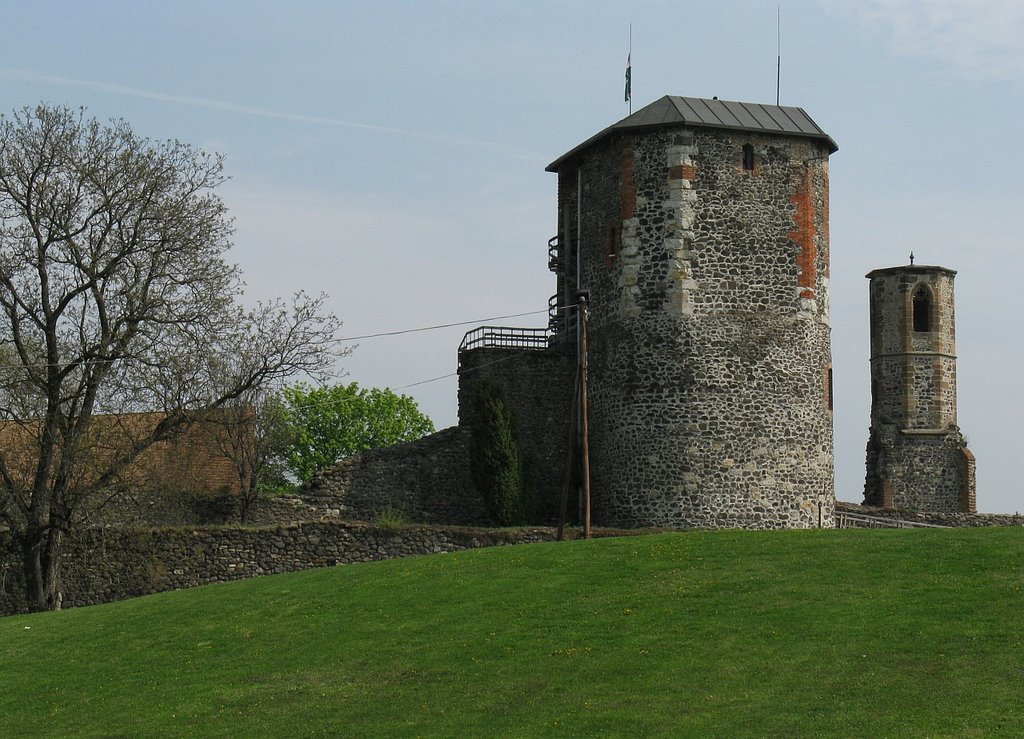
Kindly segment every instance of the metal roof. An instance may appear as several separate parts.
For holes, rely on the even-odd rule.
[[[676,96],[664,96],[588,139],[551,163],[546,169],[555,172],[562,163],[612,133],[633,129],[683,125],[797,136],[818,139],[826,143],[831,154],[837,151],[839,146],[806,113],[802,108]]]
[[[955,276],[958,272],[955,270],[936,265],[910,265],[875,269],[864,276],[869,279],[881,275],[903,273],[912,274],[927,274],[937,272],[941,272]]]

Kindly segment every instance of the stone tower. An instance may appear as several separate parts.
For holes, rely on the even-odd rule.
[[[558,293],[552,300],[555,343],[576,344],[575,295],[580,288],[589,290],[590,444],[595,523],[616,526],[719,527],[771,528],[833,526],[834,504],[829,296],[828,158],[838,147],[800,108],[666,96],[575,147],[547,168],[558,175],[558,233],[550,244],[550,267],[557,273]]]
[[[869,273],[871,380],[871,424],[867,452],[865,504],[939,512],[975,512],[975,462],[957,425],[956,360],[954,292],[955,271],[940,266],[907,266],[876,270]]]

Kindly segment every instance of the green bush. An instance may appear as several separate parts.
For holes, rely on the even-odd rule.
[[[500,388],[492,378],[483,378],[474,388],[474,402],[475,412],[470,445],[470,468],[473,482],[483,496],[489,512],[497,523],[504,526],[528,523],[535,514],[536,506],[535,466],[530,455],[524,454],[520,447],[517,422],[514,413],[505,401]]]
[[[393,533],[410,523],[402,510],[389,502],[377,515],[375,519],[375,524],[381,529],[389,533]]]

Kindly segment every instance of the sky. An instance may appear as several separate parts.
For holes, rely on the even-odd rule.
[[[869,409],[867,271],[916,261],[956,269],[959,423],[977,457],[978,508],[992,513],[1024,510],[1019,422],[1024,415],[1024,263],[1018,219],[1024,204],[1023,168],[1017,165],[1024,114],[1024,3],[1014,0],[771,0],[632,2],[595,0],[241,1],[40,0],[7,4],[0,45],[0,112],[45,103],[84,107],[98,119],[123,118],[145,138],[179,140],[226,155],[230,181],[219,191],[235,219],[233,258],[246,275],[248,302],[324,291],[348,338],[458,322],[466,326],[348,341],[355,349],[338,367],[346,380],[412,395],[440,429],[457,422],[457,348],[464,331],[483,323],[542,327],[555,278],[547,269],[546,242],[556,231],[556,179],[544,166],[628,112],[623,99],[624,70],[631,37],[633,110],[667,94],[769,103],[776,99],[777,50],[781,48],[780,102],[803,108],[841,147],[831,158],[831,293],[837,497],[858,503],[862,498]]]

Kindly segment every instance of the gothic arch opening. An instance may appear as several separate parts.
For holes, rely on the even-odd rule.
[[[928,332],[932,331],[933,317],[932,305],[933,301],[931,292],[926,285],[919,285],[914,291],[912,296],[913,332]]]

